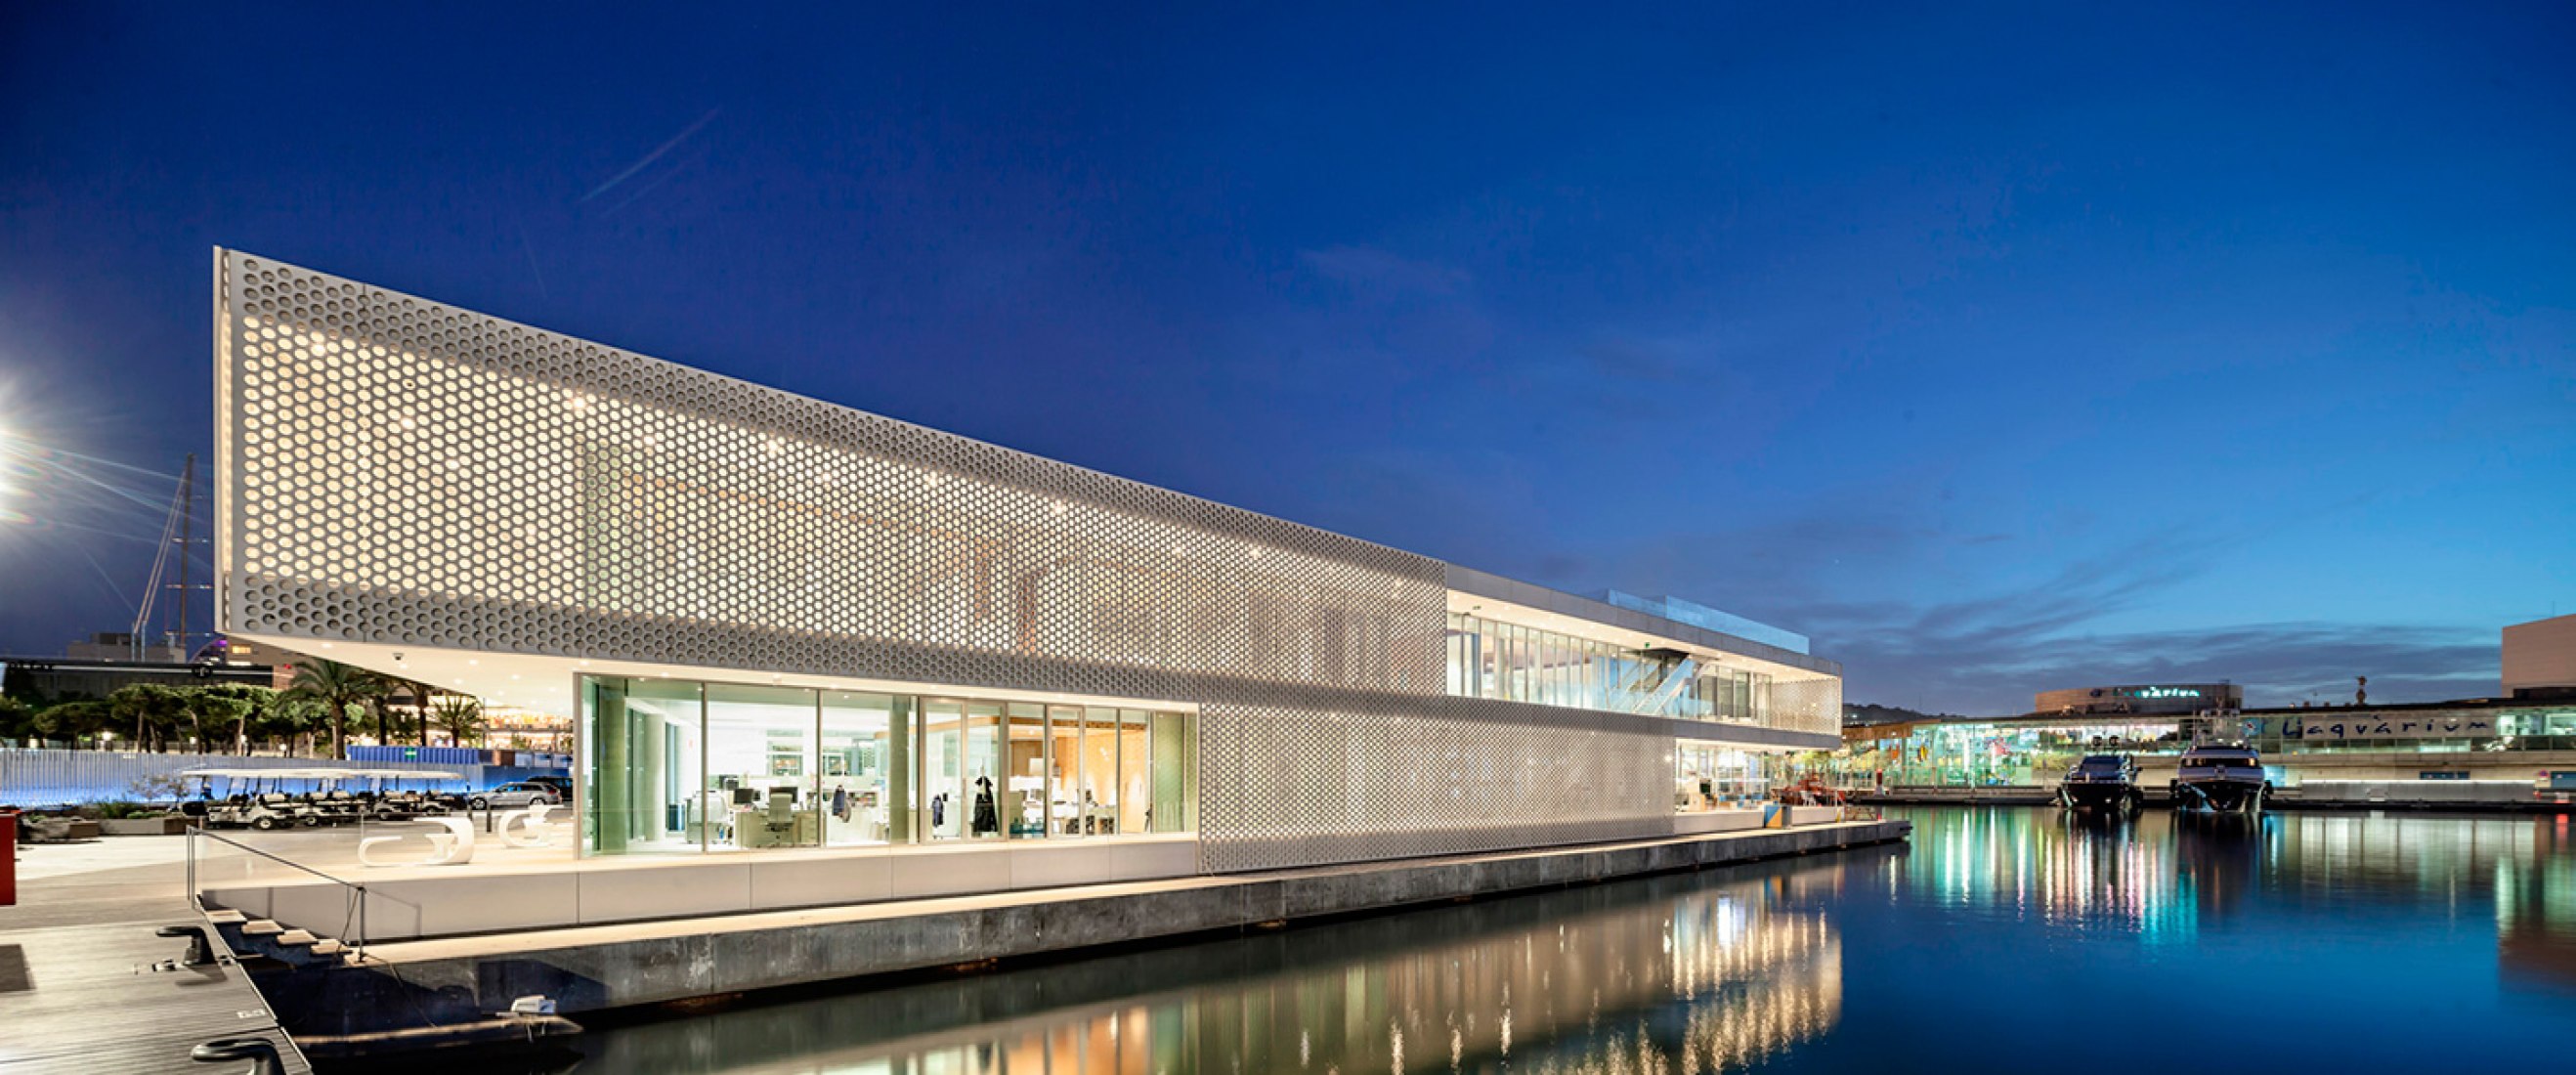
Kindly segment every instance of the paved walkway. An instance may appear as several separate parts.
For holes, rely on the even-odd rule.
[[[185,894],[184,838],[177,836],[107,837],[82,843],[29,845],[18,848],[18,904],[0,908],[0,931],[122,922],[185,922],[196,916]]]

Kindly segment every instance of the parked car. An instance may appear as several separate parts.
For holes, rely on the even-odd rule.
[[[468,798],[467,807],[474,810],[521,807],[542,803],[550,805],[559,804],[564,800],[555,789],[544,784],[529,782],[504,783],[488,791],[472,793]]]
[[[526,782],[545,785],[556,790],[558,802],[568,802],[572,795],[572,781],[566,776],[542,775],[527,778]]]

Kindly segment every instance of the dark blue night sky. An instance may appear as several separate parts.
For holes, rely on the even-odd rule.
[[[167,473],[210,443],[209,247],[228,245],[1562,588],[1672,592],[1805,632],[1848,667],[1852,699],[1967,712],[2020,711],[2039,688],[2232,677],[2260,704],[2345,696],[2361,674],[2378,700],[2493,694],[2500,624],[2576,610],[2576,14],[2564,5],[2332,5],[2254,13],[2162,5],[1712,5],[1404,8],[913,5],[925,12],[643,12],[612,5],[12,5],[0,14],[0,423],[37,446]],[[28,462],[20,445],[0,510],[0,651],[41,653],[131,619],[169,487],[95,461]]]

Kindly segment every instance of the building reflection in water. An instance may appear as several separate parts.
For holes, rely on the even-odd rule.
[[[1816,862],[1667,877],[1507,899],[630,1027],[584,1038],[582,1071],[883,1073],[890,1075],[1242,1072],[1704,1072],[1733,1070],[1832,1029],[1841,1015],[1841,942],[1813,887],[1837,884],[1835,864]]]
[[[2171,814],[2156,811],[2127,820],[2028,808],[1956,812],[1935,824],[1920,818],[1902,877],[1915,899],[1949,906],[1979,917],[2018,919],[2083,930],[2133,933],[2149,944],[2187,943],[2196,935],[2210,864],[2178,847],[2185,838],[2202,844],[2231,835],[2217,830],[2240,819],[2208,818],[2177,824]]]
[[[2531,854],[2499,862],[2496,876],[2500,891],[2497,907],[2500,964],[2508,978],[2576,994],[2576,833],[2571,833],[2571,816],[2562,814],[2531,826]]]
[[[2257,907],[2276,920],[2329,923],[2373,906],[2455,907],[2474,917],[2494,906],[2500,969],[2516,981],[2576,991],[2576,839],[2568,816],[2434,816],[2406,813],[2275,813],[2260,817],[2150,811],[2133,818],[2098,818],[2044,809],[1896,811],[1917,819],[1913,854],[1894,865],[1908,896],[1976,917],[2108,933],[2131,933],[2148,945],[2188,945],[2208,925]]]

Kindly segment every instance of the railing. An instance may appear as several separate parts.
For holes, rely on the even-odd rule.
[[[334,876],[246,843],[208,831],[201,826],[188,829],[185,883],[190,904],[202,913],[205,909],[198,880],[199,839],[212,840],[286,866],[340,886],[354,902],[354,912],[344,917],[342,933],[347,935],[349,925],[354,921],[355,929],[353,942],[347,942],[363,963],[367,944],[367,889],[365,885]]]

